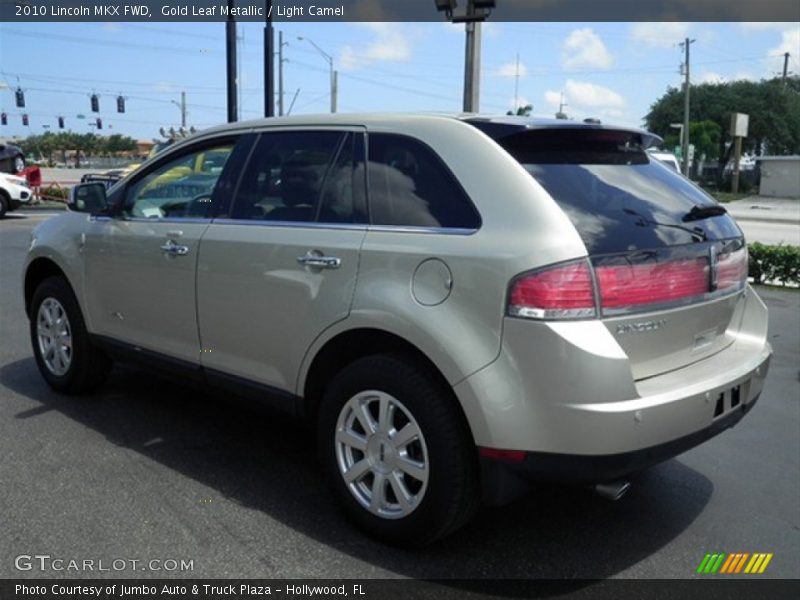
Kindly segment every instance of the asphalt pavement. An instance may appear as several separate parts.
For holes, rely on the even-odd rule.
[[[31,227],[41,219],[19,214],[0,222],[0,577],[67,577],[324,578],[677,578],[698,577],[694,572],[706,552],[766,552],[775,554],[763,577],[800,578],[800,292],[766,289],[759,292],[770,307],[770,339],[776,352],[760,402],[737,427],[690,451],[635,477],[631,491],[615,504],[582,489],[543,487],[504,509],[482,509],[475,520],[453,536],[418,552],[388,548],[365,537],[346,521],[322,481],[311,436],[303,424],[237,404],[231,398],[206,395],[131,367],[115,367],[104,390],[91,397],[67,397],[51,392],[38,373],[32,357],[21,296],[21,269]],[[42,571],[37,567],[20,572],[18,557],[38,554],[67,560],[125,561],[123,570]],[[172,561],[192,561],[192,571],[162,570]]]

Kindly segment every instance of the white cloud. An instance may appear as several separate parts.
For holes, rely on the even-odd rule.
[[[528,105],[532,105],[533,103],[529,101],[529,99],[525,96],[520,95],[517,99],[512,96],[508,101],[508,104],[511,110],[514,111],[519,107],[524,107]]]
[[[402,25],[395,23],[360,23],[355,26],[363,27],[371,31],[373,35],[373,41],[360,49],[347,45],[342,48],[339,59],[339,66],[344,70],[352,70],[364,67],[373,63],[382,61],[397,62],[409,61],[412,54],[410,40],[410,32],[403,29]]]
[[[625,107],[627,103],[623,97],[618,93],[609,88],[588,82],[577,81],[570,79],[566,82],[564,89],[566,100],[572,106],[579,107],[613,109],[620,109]]]
[[[564,50],[561,63],[564,68],[571,69],[586,67],[609,68],[612,63],[612,58],[599,35],[590,28],[575,29],[568,35],[563,45]]]
[[[793,27],[797,27],[797,23],[785,22],[740,22],[738,26],[747,31],[763,31],[775,29],[779,30],[788,29]]]
[[[174,85],[167,82],[161,81],[153,85],[153,90],[157,92],[168,92],[177,91]]]
[[[561,92],[550,90],[544,92],[544,97],[546,104],[555,108],[559,107],[561,100]]]
[[[758,79],[752,73],[744,71],[738,72],[732,75],[728,75],[724,76],[716,72],[710,71],[701,71],[692,77],[693,84],[697,85],[698,84],[709,83],[716,84],[744,80],[755,81]]]
[[[800,51],[800,27],[794,27],[796,28],[782,30],[781,33],[782,39],[779,45],[769,51],[769,55],[782,55],[787,52],[796,57]]]
[[[491,76],[510,78],[515,78],[518,74],[521,79],[528,75],[528,69],[524,63],[520,62],[518,66],[516,62],[509,62],[496,69],[487,70],[485,74]]]
[[[700,84],[709,83],[716,84],[725,82],[726,79],[718,73],[711,71],[702,71],[692,77],[692,84]]]
[[[631,26],[630,34],[632,39],[636,42],[642,43],[648,46],[655,47],[669,48],[683,41],[688,34],[692,23],[678,22],[638,22]]]

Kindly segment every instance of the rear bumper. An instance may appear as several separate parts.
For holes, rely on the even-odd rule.
[[[507,503],[524,493],[532,482],[544,482],[578,484],[591,484],[616,480],[669,459],[697,446],[737,424],[757,402],[758,395],[748,403],[742,404],[725,414],[705,428],[669,442],[635,451],[611,455],[573,455],[549,453],[527,452],[521,461],[513,462],[481,457],[480,464],[483,487],[483,500],[488,505],[499,506]]]
[[[454,387],[471,425],[476,445],[481,447],[525,452],[522,463],[501,463],[500,473],[511,473],[518,479],[540,479],[565,482],[601,482],[628,474],[678,454],[735,424],[750,408],[762,390],[772,352],[767,340],[767,309],[755,293],[748,288],[738,317],[726,333],[733,342],[717,353],[679,369],[634,382],[627,357],[601,322],[554,324],[509,319],[504,332],[502,352],[496,361]],[[484,484],[490,501],[493,487],[509,487],[485,459]]]

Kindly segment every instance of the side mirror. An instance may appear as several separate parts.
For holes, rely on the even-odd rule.
[[[69,200],[67,205],[70,210],[77,212],[90,213],[90,214],[102,212],[107,208],[107,203],[106,188],[105,184],[98,182],[80,184],[73,186],[70,192]]]

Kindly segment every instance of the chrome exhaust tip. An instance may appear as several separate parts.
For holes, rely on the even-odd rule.
[[[631,486],[630,482],[620,480],[611,482],[596,484],[594,487],[594,491],[599,495],[607,500],[616,501],[623,497],[627,493]]]

